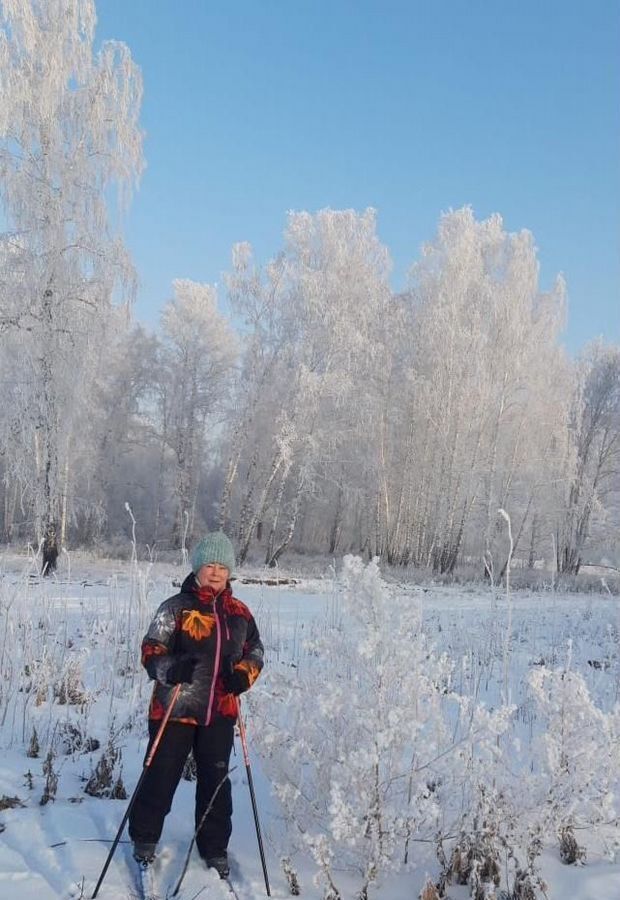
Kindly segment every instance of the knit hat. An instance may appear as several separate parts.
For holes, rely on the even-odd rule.
[[[217,563],[225,566],[228,570],[231,576],[235,566],[235,555],[233,546],[230,540],[222,531],[207,534],[195,547],[192,554],[192,569],[195,574],[202,566]]]

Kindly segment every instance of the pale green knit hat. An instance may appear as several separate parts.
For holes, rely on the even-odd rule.
[[[195,574],[202,566],[217,563],[225,566],[228,570],[231,576],[235,566],[235,555],[233,546],[230,540],[222,531],[207,534],[195,547],[192,554],[192,569]]]

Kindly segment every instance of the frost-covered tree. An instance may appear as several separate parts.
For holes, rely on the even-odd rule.
[[[562,473],[566,476],[560,483],[565,489],[562,501],[562,514],[557,531],[557,568],[559,572],[577,574],[583,561],[583,555],[594,521],[602,522],[609,507],[609,500],[620,497],[620,347],[597,342],[589,346],[580,361],[576,375],[572,412],[569,424],[569,450]]]
[[[228,390],[228,379],[237,359],[237,340],[228,322],[217,309],[217,295],[214,287],[187,280],[175,280],[174,285],[174,298],[166,304],[162,314],[158,368],[155,379],[158,393],[158,423],[163,447],[171,451],[174,464],[172,491],[174,511],[173,539],[176,546],[182,546],[184,536],[192,539],[196,499],[202,466],[215,446],[214,434],[224,415]],[[212,433],[208,441],[207,435],[210,428]]]
[[[552,534],[558,474],[566,454],[571,368],[558,342],[564,311],[564,285],[560,277],[549,293],[539,289],[536,250],[530,233],[508,234],[498,214],[480,223],[468,207],[442,216],[437,234],[413,269],[409,292],[393,297],[387,286],[390,259],[376,238],[374,214],[331,211],[290,215],[284,249],[263,271],[254,264],[247,244],[237,247],[228,286],[231,303],[245,323],[243,367],[236,395],[237,414],[228,435],[228,463],[220,509],[220,524],[234,523],[244,559],[254,538],[266,545],[266,562],[275,562],[294,537],[305,548],[375,553],[394,563],[428,566],[450,574],[465,554],[493,576],[502,575],[507,563],[507,548],[496,510],[506,507],[514,524],[515,554],[535,560]]]
[[[501,506],[520,509],[520,535],[537,493],[526,472],[532,455],[542,474],[562,423],[564,362],[557,340],[563,314],[563,286],[560,280],[549,295],[538,288],[538,264],[531,234],[507,234],[499,215],[478,223],[469,207],[441,217],[437,238],[423,249],[422,259],[412,269],[410,294],[404,301],[409,321],[410,352],[402,351],[404,395],[395,402],[408,412],[391,417],[401,425],[395,436],[401,448],[394,455],[394,482],[399,502],[392,502],[392,520],[385,515],[388,554],[395,559],[412,560],[441,572],[452,572],[463,549],[490,564],[496,554],[496,510]]]
[[[350,431],[341,425],[350,419],[350,405],[355,405],[360,430],[368,418],[368,375],[378,358],[376,336],[381,330],[381,316],[389,300],[387,252],[377,239],[374,210],[363,212],[322,210],[316,214],[298,213],[290,214],[283,252],[262,271],[254,266],[248,246],[236,249],[233,272],[228,280],[231,303],[248,328],[237,407],[239,414],[230,432],[231,453],[222,501],[221,522],[234,517],[243,560],[255,535],[266,526],[266,560],[273,565],[289,544],[302,516],[308,497],[334,491],[334,472],[342,472],[342,446]],[[351,476],[356,469],[355,460],[347,461]]]
[[[141,77],[125,44],[107,41],[98,52],[94,52],[95,10],[93,0],[2,0],[0,12],[0,192],[6,228],[2,236],[4,270],[2,306],[3,334],[19,345],[22,362],[19,389],[11,399],[20,404],[25,423],[18,436],[22,452],[35,461],[28,485],[32,495],[37,539],[43,546],[45,570],[53,566],[58,551],[63,502],[72,473],[72,450],[78,413],[89,403],[93,379],[91,351],[101,339],[111,302],[129,300],[134,280],[130,260],[118,236],[119,215],[142,168],[142,137],[138,122],[142,88]]]
[[[102,537],[126,539],[130,532],[130,521],[124,506],[128,502],[139,524],[141,534],[146,541],[152,541],[157,505],[157,492],[154,488],[158,478],[160,447],[154,424],[156,391],[154,380],[158,362],[158,339],[139,324],[128,329],[120,310],[113,318],[117,324],[103,350],[91,408],[81,430],[81,441],[92,462],[91,467],[83,466],[75,489],[81,500],[74,503],[72,536],[77,543],[91,545]]]

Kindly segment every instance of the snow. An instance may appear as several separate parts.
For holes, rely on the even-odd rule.
[[[137,649],[147,621],[185,572],[172,566],[65,558],[56,578],[41,581],[27,559],[6,555],[0,561],[0,797],[19,798],[22,805],[0,811],[0,897],[23,900],[90,897],[128,802],[89,796],[83,790],[112,732],[122,753],[122,780],[129,795],[138,779],[146,744],[145,714],[151,686],[137,663]],[[440,653],[445,651],[454,665],[452,689],[481,702],[492,717],[505,683],[501,657],[507,644],[511,650],[507,702],[518,707],[520,726],[512,733],[515,767],[534,724],[528,692],[528,674],[565,665],[570,658],[571,673],[582,678],[603,722],[617,708],[620,674],[617,647],[620,625],[618,601],[611,597],[525,592],[507,596],[486,586],[390,585],[393,594],[416,601],[424,630]],[[262,721],[274,676],[301,678],[317,665],[309,648],[340,626],[342,582],[329,577],[280,586],[242,583],[241,574],[234,591],[254,612],[267,648],[267,669],[244,704],[253,775],[273,897],[290,896],[280,861],[291,824],[284,816],[264,771],[279,758],[264,759]],[[548,900],[617,900],[620,895],[620,832],[614,791],[608,797],[610,820],[576,834],[588,853],[584,865],[563,865],[554,834],[545,835],[540,870],[548,886]],[[232,876],[241,900],[266,896],[242,752],[237,739],[231,763],[235,812],[231,845]],[[161,885],[173,889],[193,832],[193,784],[182,780],[166,823],[157,868]],[[368,895],[390,900],[416,899],[428,875],[436,879],[439,869],[432,845],[412,844],[408,866],[382,873]],[[104,900],[136,896],[134,873],[125,832],[98,895]],[[180,894],[181,899],[229,897],[226,887],[194,855]],[[321,900],[324,890],[314,883],[316,866],[308,852],[297,854],[293,861],[305,898]],[[45,780],[42,766],[51,743],[57,748],[53,765],[59,779],[56,798],[40,806]],[[73,672],[83,694],[75,703],[59,703],[56,685]],[[335,867],[343,897],[354,896],[356,877]],[[41,749],[37,757],[26,756],[35,726]],[[454,900],[470,896],[466,886],[450,885],[449,896]],[[397,710],[389,720],[385,740],[399,727]],[[88,752],[87,737],[100,740],[101,748]],[[335,784],[334,796],[346,801]],[[603,775],[592,769],[594,782]]]

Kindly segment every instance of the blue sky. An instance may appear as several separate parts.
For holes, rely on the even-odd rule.
[[[142,280],[135,316],[154,325],[177,277],[217,283],[229,265],[232,243],[249,240],[263,263],[280,249],[287,210],[376,207],[379,233],[394,261],[393,288],[400,290],[423,242],[433,238],[441,212],[470,204],[479,219],[499,211],[508,231],[532,230],[539,250],[542,289],[549,288],[559,271],[568,281],[569,305],[565,342],[572,353],[597,335],[620,342],[620,2],[612,0],[296,0],[98,0],[98,38],[125,40],[142,69],[145,87],[143,114],[147,167],[127,220],[126,237]]]

